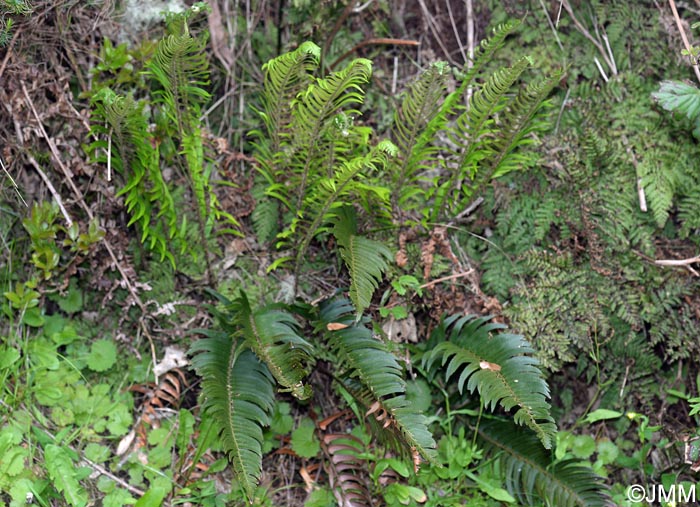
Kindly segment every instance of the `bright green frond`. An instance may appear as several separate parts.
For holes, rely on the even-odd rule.
[[[261,114],[271,141],[271,151],[275,152],[280,149],[282,131],[288,127],[291,121],[291,102],[301,90],[305,89],[312,79],[312,72],[317,68],[320,55],[320,48],[312,42],[304,42],[294,51],[283,54],[263,65],[264,77],[263,110]]]
[[[433,141],[434,132],[427,128],[440,111],[440,106],[445,96],[447,83],[450,73],[449,65],[444,62],[436,62],[411,85],[405,93],[403,99],[394,116],[393,137],[399,149],[399,157],[393,165],[393,189],[392,204],[396,213],[404,209],[415,195],[405,183],[415,181],[419,173],[428,169],[430,163],[435,161],[435,155],[438,150]]]
[[[489,318],[469,316],[460,318],[452,317],[443,322],[434,332],[433,337],[438,343],[424,358],[424,365],[430,369],[438,359],[441,366],[446,367],[445,374],[447,380],[458,373],[457,385],[461,393],[465,386],[471,392],[478,391],[485,406],[493,410],[498,403],[507,410],[517,408],[514,417],[516,423],[527,426],[533,430],[546,448],[551,448],[556,429],[547,400],[549,396],[549,390],[536,359],[530,356],[534,351],[522,336],[497,332],[505,326],[488,322]]]

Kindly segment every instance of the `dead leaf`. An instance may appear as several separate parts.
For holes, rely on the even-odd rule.
[[[497,364],[481,360],[479,366],[480,364],[481,369],[486,369],[491,370],[495,372],[497,372],[501,370],[501,366]]]
[[[326,328],[330,331],[334,331],[344,329],[349,327],[348,325],[341,323],[328,323]]]

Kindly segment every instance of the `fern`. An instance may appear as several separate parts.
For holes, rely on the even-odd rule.
[[[113,137],[117,153],[112,153],[112,165],[123,175],[125,182],[118,195],[124,195],[127,209],[131,216],[129,225],[136,224],[141,232],[141,240],[152,250],[175,265],[174,251],[189,252],[195,257],[199,249],[192,249],[192,240],[188,225],[188,213],[177,207],[173,196],[176,192],[164,179],[161,170],[162,161],[185,169],[184,174],[192,199],[200,246],[204,252],[210,278],[208,241],[216,225],[226,226],[220,232],[238,234],[239,223],[231,214],[224,211],[213,189],[213,166],[204,147],[202,131],[199,126],[202,106],[211,98],[205,88],[208,84],[208,65],[204,51],[205,39],[190,34],[186,19],[195,11],[189,10],[170,17],[168,23],[169,34],[158,43],[153,56],[147,65],[147,75],[153,78],[157,87],[152,93],[152,100],[137,104],[132,98],[118,96],[108,88],[103,88],[93,96],[92,103],[95,108],[93,132]],[[155,133],[149,126],[149,119],[144,112],[146,105],[150,106],[156,125]],[[93,149],[106,147],[103,141],[92,145]],[[109,128],[101,127],[100,122],[106,123]],[[161,145],[170,148],[160,151]]]
[[[233,320],[231,324],[249,347],[253,350],[259,359],[265,363],[277,382],[286,390],[291,392],[296,398],[305,399],[311,395],[310,387],[303,384],[303,379],[307,374],[306,368],[311,362],[312,346],[297,333],[297,323],[291,315],[275,307],[263,307],[253,312],[244,291],[240,296],[227,307],[230,316]]]
[[[334,224],[332,232],[338,243],[341,255],[350,273],[350,296],[359,318],[370,303],[371,298],[388,266],[387,262],[393,259],[390,250],[382,243],[357,235],[357,227],[354,209],[348,205],[336,210],[332,220]]]
[[[503,420],[483,423],[478,430],[478,434],[487,452],[494,454],[505,477],[505,484],[508,491],[523,505],[541,505],[543,500],[548,505],[555,505],[559,507],[606,507],[613,504],[602,482],[602,478],[594,474],[590,468],[574,460],[552,462],[550,454],[544,451],[538,440],[529,434]]]
[[[174,258],[169,248],[169,240],[178,233],[179,225],[174,203],[169,189],[162,177],[159,166],[159,153],[157,147],[149,143],[148,124],[143,112],[143,104],[138,104],[130,97],[119,96],[108,88],[104,88],[92,98],[95,117],[106,122],[109,126],[119,153],[119,157],[113,157],[112,165],[125,176],[125,185],[117,194],[125,196],[125,205],[131,216],[128,225],[137,224],[141,231],[141,241],[148,244],[150,249],[159,254],[162,261],[165,257],[174,265]],[[104,133],[104,129],[96,128],[96,132]]]
[[[266,366],[257,359],[254,353],[242,346],[240,342],[223,332],[205,331],[206,338],[198,340],[192,346],[190,351],[193,355],[192,364],[202,378],[203,408],[213,420],[216,431],[233,465],[233,470],[248,498],[252,498],[261,474],[263,437],[262,428],[269,425],[274,402],[273,379]]]
[[[321,329],[327,329],[330,324],[340,324],[341,329],[326,332],[326,337],[330,349],[338,360],[339,376],[344,379],[348,388],[368,410],[368,414],[378,414],[381,418],[383,428],[402,444],[404,452],[418,453],[430,461],[434,461],[436,445],[428,428],[425,417],[411,408],[405,397],[405,382],[396,357],[388,351],[384,343],[374,338],[372,332],[361,324],[353,321],[353,308],[347,300],[335,299],[323,303],[320,308],[319,321]]]
[[[308,226],[302,228],[299,224],[304,225],[303,215],[294,219],[287,230],[280,234],[279,238],[289,238],[296,233],[303,237],[297,250],[294,277],[298,278],[303,260],[307,250],[313,238],[319,231],[322,224],[329,219],[331,210],[347,203],[346,199],[351,196],[372,193],[377,194],[380,200],[386,202],[388,197],[388,190],[382,187],[367,185],[363,185],[361,181],[365,174],[377,171],[386,164],[387,156],[393,156],[397,152],[395,147],[391,142],[384,140],[374,147],[367,155],[358,157],[344,163],[334,171],[332,176],[319,178],[304,200],[304,204],[312,221]],[[306,233],[299,234],[304,229]]]
[[[362,457],[365,445],[359,438],[351,434],[329,434],[323,434],[322,448],[329,461],[328,465],[330,482],[339,504],[356,507],[373,506],[372,498],[369,488],[368,474],[365,461]]]
[[[453,316],[445,320],[434,332],[432,339],[439,343],[424,356],[423,363],[427,368],[432,367],[436,360],[441,360],[441,367],[447,365],[445,375],[448,380],[459,371],[457,386],[461,394],[466,386],[470,392],[477,391],[486,407],[493,410],[498,403],[507,410],[518,407],[513,419],[517,424],[526,425],[533,430],[545,448],[551,448],[556,429],[546,398],[549,397],[549,389],[538,366],[539,362],[528,354],[535,352],[521,336],[495,332],[506,327],[500,324],[488,323],[489,318],[482,318]]]
[[[202,104],[209,100],[210,96],[204,87],[208,85],[208,67],[203,39],[193,37],[190,33],[187,24],[183,23],[171,23],[169,27],[171,31],[176,30],[176,33],[171,33],[159,42],[154,55],[148,65],[148,74],[155,78],[162,88],[154,93],[157,102],[164,105],[166,113],[181,135],[190,134],[199,121],[199,115]]]
[[[446,90],[449,68],[444,62],[436,62],[414,82],[405,93],[401,105],[397,108],[394,116],[393,137],[399,149],[399,154],[392,170],[392,209],[395,216],[408,212],[416,205],[412,202],[417,200],[420,205],[424,200],[422,189],[413,185],[406,185],[406,183],[417,181],[421,173],[427,171],[436,161],[437,148],[433,143],[432,133],[427,128],[440,112],[440,106]]]

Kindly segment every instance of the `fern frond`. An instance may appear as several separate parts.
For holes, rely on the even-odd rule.
[[[333,225],[332,232],[338,243],[341,256],[349,271],[351,281],[349,290],[350,296],[359,317],[370,304],[372,296],[378,285],[392,258],[391,252],[383,243],[357,235],[357,228],[355,210],[350,206],[344,206],[335,210],[332,221]]]
[[[523,57],[510,67],[501,69],[491,74],[485,83],[473,93],[466,110],[457,119],[455,127],[448,131],[449,138],[458,148],[455,154],[455,168],[448,179],[439,186],[436,193],[435,218],[446,211],[456,212],[461,210],[454,209],[454,205],[462,205],[465,197],[471,197],[470,183],[475,178],[479,164],[485,159],[496,153],[495,142],[497,131],[495,116],[498,112],[504,109],[507,103],[506,95],[525,69],[531,65],[531,58]]]
[[[551,455],[544,450],[540,442],[531,434],[505,420],[484,422],[478,429],[478,435],[488,453],[495,455],[505,476],[505,485],[507,490],[524,505],[551,505],[559,507],[609,507],[613,504],[601,479],[589,468],[575,460],[552,462]]]
[[[330,220],[329,211],[348,203],[343,200],[351,195],[374,193],[385,203],[388,199],[389,189],[375,185],[363,185],[360,180],[367,174],[377,171],[381,167],[386,166],[387,158],[396,155],[396,147],[389,140],[383,140],[367,154],[343,163],[330,177],[320,178],[315,184],[304,200],[304,209],[308,210],[309,218],[313,220],[307,228],[297,252],[296,258],[295,273],[299,273],[302,261],[313,238],[319,231],[322,224]],[[282,238],[292,236],[301,222],[301,217],[296,217],[292,222],[288,230],[280,234]]]
[[[199,114],[202,104],[209,100],[210,94],[204,89],[209,83],[208,65],[204,48],[204,40],[194,37],[189,33],[186,23],[182,23],[181,33],[169,35],[159,42],[153,57],[148,65],[148,74],[156,79],[163,88],[154,94],[160,103],[165,105],[165,112],[178,129],[180,136],[189,133],[199,120]]]
[[[212,419],[221,441],[233,465],[234,472],[249,499],[253,498],[261,474],[262,466],[263,427],[269,426],[274,402],[273,379],[265,364],[261,363],[252,351],[246,349],[237,341],[224,332],[204,331],[206,338],[195,341],[189,352],[194,355],[192,363],[197,372],[202,378],[202,391],[204,399],[204,409]]]
[[[557,72],[539,81],[528,84],[508,105],[502,121],[502,126],[498,131],[497,139],[494,148],[498,156],[491,158],[486,171],[480,171],[480,176],[487,175],[482,181],[486,182],[492,178],[496,178],[515,170],[521,169],[526,166],[525,161],[529,158],[516,151],[519,148],[533,143],[532,133],[545,131],[548,125],[544,118],[538,118],[538,112],[549,105],[545,100],[562,76],[562,72]]]
[[[437,359],[443,367],[447,365],[445,376],[447,380],[459,372],[457,386],[461,394],[466,386],[471,393],[477,390],[485,406],[493,410],[498,403],[507,410],[518,407],[514,417],[516,423],[531,428],[546,448],[551,448],[556,431],[556,426],[550,412],[550,405],[546,400],[549,396],[549,389],[538,366],[539,362],[531,356],[534,351],[522,336],[499,332],[505,325],[488,322],[490,317],[465,317],[451,316],[436,329],[432,338],[439,343],[423,357],[424,367],[431,368]]]
[[[240,296],[227,306],[227,314],[234,336],[240,336],[262,362],[265,363],[277,382],[282,386],[283,390],[291,392],[298,399],[307,399],[311,394],[310,387],[302,382],[307,374],[307,368],[312,361],[312,346],[297,333],[298,325],[292,315],[274,306],[264,306],[253,311],[245,294],[242,290]]]
[[[276,235],[278,230],[279,207],[278,201],[265,195],[265,189],[262,184],[256,183],[252,188],[251,193],[256,202],[255,207],[251,216],[255,233],[260,243],[266,243],[272,241]]]
[[[291,104],[294,111],[293,129],[295,133],[294,145],[299,151],[296,155],[301,168],[298,192],[297,213],[307,192],[307,185],[310,171],[316,161],[320,146],[321,132],[327,121],[340,111],[350,106],[362,104],[364,97],[364,91],[361,86],[368,82],[371,76],[372,66],[371,61],[364,59],[355,59],[344,69],[334,73],[309,85]],[[343,112],[348,115],[361,114],[356,110],[350,109]]]
[[[162,177],[159,164],[159,150],[149,143],[148,123],[143,113],[143,107],[130,96],[119,96],[108,88],[104,88],[92,99],[95,110],[95,119],[105,121],[110,127],[116,149],[112,154],[112,165],[125,179],[124,187],[116,195],[124,195],[126,208],[131,217],[128,225],[138,224],[141,234],[141,241],[160,256],[161,260],[167,258],[174,266],[174,258],[169,249],[169,241],[177,232],[178,220],[173,199],[169,189]]]
[[[297,94],[307,87],[312,78],[312,73],[318,66],[320,55],[320,47],[311,42],[304,42],[294,51],[283,54],[263,65],[264,77],[264,90],[262,98],[263,110],[260,114],[265,124],[268,136],[271,141],[270,151],[275,154],[280,148],[282,135],[291,123],[291,111],[290,104]],[[258,139],[263,138],[258,132]]]
[[[440,111],[440,106],[445,94],[450,67],[444,62],[436,62],[413,83],[405,93],[402,103],[395,112],[392,133],[398,148],[398,157],[393,169],[392,205],[395,215],[410,208],[409,203],[416,198],[421,188],[414,184],[420,172],[429,169],[429,164],[433,162],[438,149],[433,143],[433,132],[426,128]]]
[[[383,342],[375,338],[370,330],[353,319],[354,309],[348,300],[336,299],[321,303],[319,319],[320,328],[327,330],[329,324],[341,324],[344,328],[326,332],[328,344],[339,361],[338,368],[340,377],[348,380],[350,386],[355,380],[366,395],[358,399],[368,410],[367,416],[374,415],[376,420],[381,421],[384,428],[402,443],[404,452],[418,453],[430,461],[434,461],[436,443],[427,427],[427,421],[423,415],[413,410],[405,398],[405,383],[400,366],[396,358],[387,348]],[[350,389],[357,394],[359,389]]]

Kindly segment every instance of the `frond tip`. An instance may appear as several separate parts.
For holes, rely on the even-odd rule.
[[[518,407],[513,419],[517,424],[529,426],[535,433],[546,449],[551,449],[556,432],[556,426],[550,412],[550,405],[546,400],[549,396],[549,390],[536,359],[529,355],[535,351],[521,335],[494,332],[506,327],[502,324],[488,323],[490,317],[454,316],[445,320],[433,333],[433,338],[439,342],[424,358],[424,366],[429,368],[440,358],[442,367],[447,365],[445,376],[448,381],[458,371],[458,388],[461,393],[466,385],[470,392],[478,391],[486,407],[492,409],[498,404],[507,410]]]

